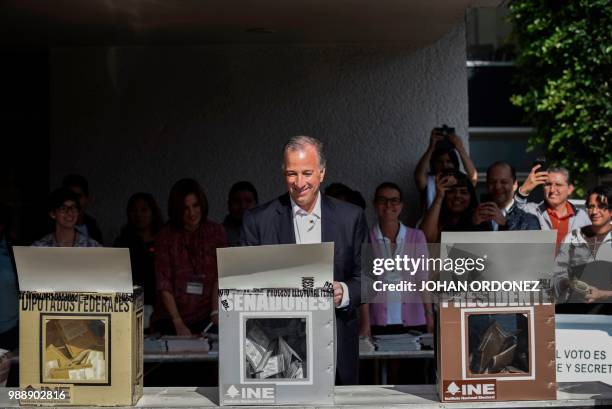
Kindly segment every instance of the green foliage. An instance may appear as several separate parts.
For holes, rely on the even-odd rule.
[[[517,94],[512,96],[512,103],[521,108],[525,114],[525,121],[536,128],[536,132],[529,141],[530,148],[539,147],[546,153],[548,160],[569,169],[575,176],[579,194],[584,192],[584,184],[591,176],[612,171],[612,102],[610,84],[612,73],[612,0],[515,0],[510,3],[510,20],[513,25],[513,34],[519,46],[519,52],[515,62],[517,67]]]

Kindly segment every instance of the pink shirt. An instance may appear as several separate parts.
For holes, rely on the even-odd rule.
[[[421,297],[420,292],[402,292],[401,315],[401,324],[405,326],[420,326],[426,324],[425,311]],[[401,247],[397,249],[391,257],[395,257],[395,255],[406,255],[413,258],[417,258],[423,256],[428,258],[428,252],[426,239],[424,234],[421,230],[405,227],[400,224],[405,232],[403,240],[396,240],[396,244]],[[389,306],[385,299],[377,299],[378,302],[369,304],[370,320],[371,325],[383,326],[388,325],[387,314]],[[376,257],[389,257],[389,255],[381,254],[382,241],[382,237],[378,223],[370,229],[370,237],[374,252]],[[400,278],[418,283],[416,287],[420,287],[420,282],[428,280],[428,271],[421,269],[412,276],[408,273],[402,273],[406,276]]]

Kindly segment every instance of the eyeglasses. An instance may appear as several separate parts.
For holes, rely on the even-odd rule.
[[[375,204],[380,205],[387,205],[398,206],[402,202],[400,198],[398,197],[388,198],[380,196],[379,196],[374,199]]]
[[[65,206],[63,205],[58,208],[59,213],[64,214],[71,212],[69,213],[78,213],[79,211],[79,209],[75,206]]]
[[[592,204],[585,207],[589,211],[593,211],[597,209],[602,210],[609,210],[609,209],[608,205],[603,204],[597,205]]]

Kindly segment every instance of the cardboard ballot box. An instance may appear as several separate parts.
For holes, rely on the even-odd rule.
[[[52,248],[14,247],[20,290],[20,389],[30,391],[33,399],[21,400],[21,404],[38,405],[71,405],[114,406],[135,404],[142,395],[143,381],[143,302],[142,291],[132,287],[129,253],[128,249],[94,248]]]
[[[310,404],[333,404],[333,390],[335,374],[333,291],[330,291],[333,278],[333,243],[265,246],[217,249],[219,279],[219,337],[222,341],[219,346],[219,388],[221,405]]]
[[[533,291],[532,286],[526,291],[486,291],[472,290],[441,297],[438,307],[437,368],[437,389],[442,402],[524,400],[545,400],[556,399],[555,344],[555,313],[546,289]],[[523,282],[540,284],[546,280],[552,270],[554,255],[555,231],[520,231],[514,232],[442,233],[441,257],[484,257],[486,268],[472,279],[459,276],[447,276],[447,280],[464,280],[473,288],[481,288],[482,283],[504,280],[506,286]]]
[[[445,402],[493,400],[492,401],[515,400],[547,400],[556,398],[555,367],[555,332],[554,305],[533,305],[500,307],[492,306],[482,306],[483,303],[457,303],[440,303],[438,314],[438,388],[440,399]]]

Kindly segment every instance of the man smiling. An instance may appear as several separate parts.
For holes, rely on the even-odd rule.
[[[283,172],[288,193],[267,203],[246,212],[243,219],[241,241],[243,245],[297,244],[334,242],[334,303],[336,307],[337,339],[337,363],[336,380],[337,384],[356,384],[358,380],[358,329],[357,308],[360,303],[360,269],[361,247],[367,236],[367,227],[362,209],[354,205],[325,196],[320,191],[320,186],[325,177],[326,165],[322,142],[315,138],[306,136],[298,136],[290,139],[285,145],[284,150]]]
[[[517,206],[513,197],[518,187],[515,168],[510,164],[499,160],[488,167],[487,172],[486,184],[488,193],[492,201],[481,203],[476,210],[476,214],[490,223],[493,231],[534,230],[540,230],[540,225],[537,217],[522,210]]]
[[[567,200],[574,190],[567,168],[551,168],[546,171],[540,171],[540,164],[533,167],[529,175],[523,184],[517,191],[515,197],[518,206],[527,212],[535,215],[539,219],[541,230],[557,230],[557,248],[568,232],[591,224],[588,215],[582,210],[576,207]],[[527,198],[531,191],[539,185],[544,185],[544,201],[538,204],[527,202]]]

